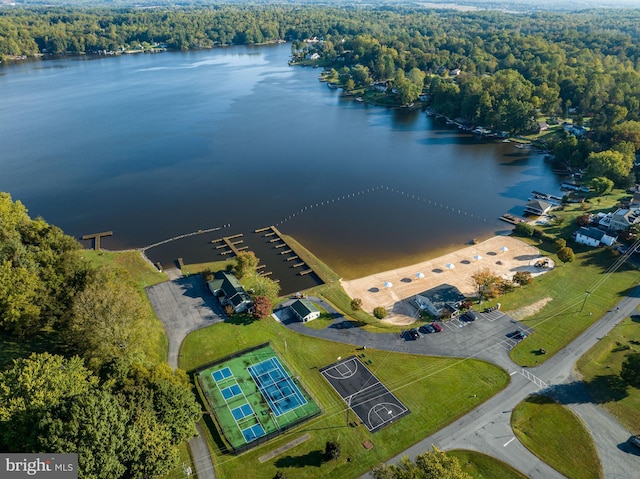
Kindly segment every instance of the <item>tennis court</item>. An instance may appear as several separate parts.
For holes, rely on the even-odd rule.
[[[375,432],[385,426],[410,413],[408,408],[380,382],[356,356],[353,356],[320,369],[321,373],[359,418],[370,432]]]
[[[288,412],[301,406],[305,405],[307,401],[287,374],[277,357],[272,357],[260,363],[249,367],[248,370],[263,396],[264,396],[275,415],[279,417]]]
[[[204,368],[198,372],[198,377],[204,396],[214,415],[222,433],[234,450],[245,450],[249,443],[258,443],[276,435],[301,422],[320,413],[320,408],[309,396],[297,379],[293,377],[287,368],[270,345],[264,346],[240,353]]]

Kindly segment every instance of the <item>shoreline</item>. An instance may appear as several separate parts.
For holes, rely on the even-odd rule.
[[[530,271],[534,277],[551,270],[554,266],[552,259],[549,268],[543,269],[537,268],[533,265],[543,257],[537,248],[511,236],[495,236],[477,244],[471,245],[432,259],[347,281],[341,279],[340,284],[351,298],[360,298],[363,303],[361,308],[371,314],[375,307],[384,307],[389,315],[382,321],[392,324],[407,325],[416,322],[419,311],[410,299],[417,294],[443,284],[449,284],[456,287],[467,296],[475,295],[475,290],[470,276],[485,269],[504,278],[510,279],[517,271]]]

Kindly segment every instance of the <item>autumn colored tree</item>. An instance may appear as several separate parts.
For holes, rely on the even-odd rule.
[[[514,274],[513,278],[513,282],[521,286],[525,286],[530,284],[533,282],[533,278],[531,273],[527,271],[519,271]]]
[[[266,318],[271,314],[273,310],[271,301],[265,296],[255,296],[253,299],[254,304],[252,316],[257,319],[262,319]]]
[[[486,268],[481,271],[475,273],[471,275],[471,281],[480,299],[491,299],[497,297],[500,291],[501,278],[493,273],[487,268]]]

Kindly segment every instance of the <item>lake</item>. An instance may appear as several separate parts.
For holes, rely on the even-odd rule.
[[[148,250],[148,257],[167,266],[181,256],[188,263],[220,258],[212,239],[243,233],[246,246],[256,242],[255,229],[272,225],[297,239],[347,279],[425,259],[508,229],[497,217],[508,211],[520,213],[532,190],[558,194],[560,183],[539,153],[515,149],[512,143],[484,142],[415,110],[377,107],[360,103],[318,81],[319,69],[288,66],[289,44],[102,58],[77,57],[29,62],[0,68],[0,144],[0,189],[26,205],[32,217],[41,216],[75,237],[111,229],[115,235],[102,241],[104,249],[137,248],[185,233],[217,227],[221,230],[191,237]],[[296,281],[282,285],[285,293],[306,286]],[[269,255],[262,240],[257,255]]]

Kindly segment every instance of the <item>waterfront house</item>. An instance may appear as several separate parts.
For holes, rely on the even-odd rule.
[[[233,274],[222,271],[215,272],[214,279],[207,282],[207,286],[214,296],[218,297],[220,302],[224,306],[231,305],[235,313],[241,313],[250,309],[254,305],[249,295]]]
[[[616,241],[617,237],[610,236],[601,230],[593,227],[580,227],[575,234],[575,241],[578,243],[596,247],[603,245],[610,246]]]
[[[553,206],[550,202],[539,199],[532,199],[525,205],[524,212],[526,214],[538,215],[539,216],[544,215],[550,211]]]
[[[585,127],[581,126],[575,125],[565,122],[563,125],[563,129],[568,132],[579,138],[582,138],[586,136],[588,131]]]
[[[290,309],[299,320],[303,322],[307,322],[316,319],[320,316],[320,312],[312,302],[306,299],[299,299],[290,305]]]
[[[426,311],[433,316],[437,318],[445,316],[455,317],[460,313],[459,309],[461,304],[466,298],[457,287],[445,283],[436,287],[423,292],[416,295],[415,300],[420,309]]]
[[[610,222],[610,226],[611,230],[616,231],[625,231],[632,225],[640,222],[640,208],[636,207],[632,207],[628,208],[618,208],[612,215]]]

